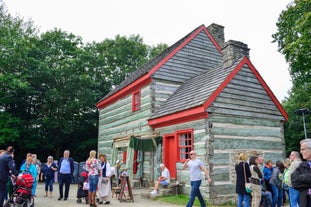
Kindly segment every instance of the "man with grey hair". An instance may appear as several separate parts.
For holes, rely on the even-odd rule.
[[[291,176],[293,173],[299,166],[301,162],[300,153],[296,151],[292,151],[290,154],[289,158],[291,162],[291,163],[289,167],[289,177],[288,181],[289,189],[290,206],[295,207],[299,206],[299,195],[300,195],[299,191],[295,189],[292,187]]]
[[[311,139],[305,139],[300,142],[300,151],[304,160],[306,160],[307,161],[303,161],[291,175],[291,181],[293,188],[299,191],[300,191],[300,201],[299,206],[302,207],[310,207],[311,205]]]
[[[70,185],[73,177],[74,169],[74,161],[70,156],[69,158],[70,152],[69,150],[65,150],[62,158],[60,158],[59,165],[59,196],[58,200],[62,200],[62,198],[65,202],[68,198]],[[63,186],[65,183],[65,194],[63,198]]]
[[[152,195],[156,195],[158,192],[159,185],[165,186],[169,185],[170,181],[170,173],[168,169],[167,169],[163,163],[160,164],[161,173],[160,177],[158,179],[155,184],[154,189],[151,193]]]

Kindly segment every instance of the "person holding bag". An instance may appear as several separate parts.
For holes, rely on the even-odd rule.
[[[240,153],[239,156],[238,161],[235,166],[236,176],[236,192],[238,195],[238,206],[236,207],[242,207],[243,201],[244,203],[244,207],[250,207],[250,194],[246,192],[245,184],[248,183],[249,183],[249,179],[251,176],[250,168],[248,163],[246,162],[247,158],[246,154],[244,153]]]
[[[253,207],[257,207],[260,205],[261,197],[261,186],[260,179],[264,178],[258,166],[258,161],[259,161],[257,156],[252,156],[249,160],[251,176],[252,190],[253,188],[252,194],[251,192],[252,198],[252,202],[251,206]]]

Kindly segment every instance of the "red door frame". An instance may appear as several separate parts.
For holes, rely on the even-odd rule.
[[[175,134],[174,133],[172,134],[167,134],[163,136],[164,140],[163,141],[163,162],[168,169],[169,169],[171,178],[177,178],[176,166],[177,158],[177,142]],[[173,140],[170,140],[171,139]]]

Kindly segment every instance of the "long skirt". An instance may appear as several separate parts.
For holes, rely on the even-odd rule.
[[[111,201],[112,197],[112,195],[110,179],[108,179],[106,183],[102,182],[103,178],[104,179],[103,177],[99,177],[98,188],[98,197],[103,201]]]

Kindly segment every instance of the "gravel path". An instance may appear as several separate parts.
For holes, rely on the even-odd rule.
[[[69,197],[67,201],[62,201],[64,200],[59,201],[57,200],[58,196],[58,185],[56,182],[54,185],[54,192],[53,198],[45,197],[43,197],[45,193],[44,190],[44,185],[43,183],[39,183],[37,187],[37,195],[35,198],[35,207],[71,207],[75,206],[75,207],[79,206],[84,207],[89,206],[84,203],[78,204],[76,201],[77,185],[73,184],[70,187],[70,193]],[[152,200],[142,197],[141,194],[146,193],[150,192],[149,191],[148,189],[134,189],[133,192],[134,198],[134,202],[126,201],[122,201],[120,204],[120,202],[115,196],[112,200],[110,205],[97,205],[104,207],[104,206],[125,207],[165,207],[163,206],[170,207],[180,207],[180,205],[174,205],[157,201]]]

